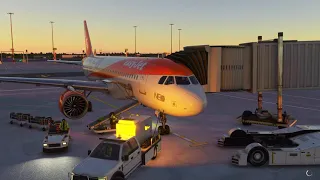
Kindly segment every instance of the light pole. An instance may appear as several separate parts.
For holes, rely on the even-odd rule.
[[[54,45],[53,31],[53,23],[55,22],[51,21],[50,20],[52,31],[52,47],[53,59],[56,60],[56,57]]]
[[[13,62],[15,62],[14,57],[14,52],[13,41],[13,37],[12,22],[12,15],[15,13],[8,12],[10,13],[6,13],[10,15],[10,20],[11,34],[12,47],[11,52],[12,50],[12,58]]]
[[[26,50],[26,61],[28,64],[28,50]]]
[[[172,26],[175,24],[170,24],[171,28],[171,55],[172,53]]]
[[[136,30],[137,26],[133,26],[135,30],[135,56],[136,54]]]
[[[183,29],[178,29],[179,33],[179,52],[180,50],[180,31]]]

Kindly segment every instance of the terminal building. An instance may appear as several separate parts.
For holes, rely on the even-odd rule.
[[[263,41],[260,35],[257,42],[243,43],[236,46],[212,46],[208,45],[190,46],[184,47],[184,50],[170,54],[166,58],[185,65],[190,68],[203,86],[206,92],[237,91],[246,90],[254,93],[258,91],[277,90],[278,66],[278,39]],[[283,88],[290,89],[320,88],[320,41],[303,41],[291,40],[289,41],[283,41]]]

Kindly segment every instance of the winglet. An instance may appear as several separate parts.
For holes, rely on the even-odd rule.
[[[87,25],[86,20],[84,20],[84,24],[85,38],[86,51],[86,55],[87,57],[92,56],[93,56],[92,47],[90,38],[88,29]]]

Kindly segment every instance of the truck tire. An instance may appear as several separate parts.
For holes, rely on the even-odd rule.
[[[248,159],[246,160],[253,166],[257,166],[255,167],[262,166],[269,160],[269,155],[267,151],[264,147],[260,146],[256,147],[253,147],[255,148],[251,149],[248,155]]]
[[[157,146],[155,146],[154,151],[153,157],[151,158],[152,160],[156,159],[157,155]]]
[[[242,137],[246,137],[247,135],[245,131],[240,129],[237,129],[233,131],[230,135],[230,137],[235,138]]]

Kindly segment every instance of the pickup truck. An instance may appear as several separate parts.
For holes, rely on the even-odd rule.
[[[131,120],[134,125],[133,131],[138,133],[133,135],[128,129],[128,120],[119,120],[116,128],[117,132],[115,136],[104,138],[100,138],[101,141],[95,149],[88,151],[88,157],[78,164],[69,175],[69,180],[80,180],[84,179],[93,180],[124,180],[138,168],[142,165],[147,164],[151,159],[155,159],[161,150],[161,138],[159,134],[154,136],[150,127],[152,123],[150,116],[143,116],[145,117],[136,118]],[[131,137],[124,135],[124,131],[132,135]]]

